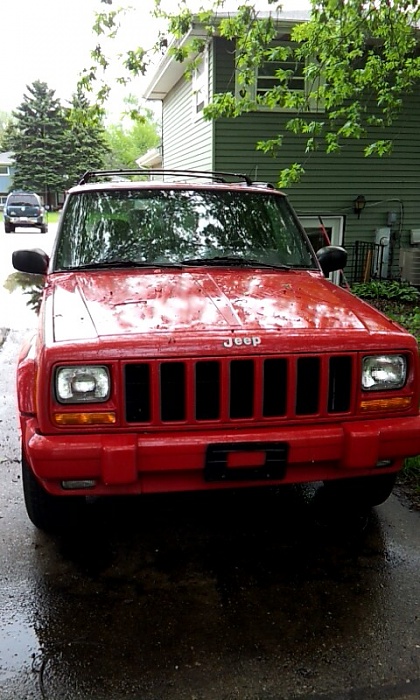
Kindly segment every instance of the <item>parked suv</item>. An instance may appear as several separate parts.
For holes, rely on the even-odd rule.
[[[8,194],[3,210],[4,228],[6,233],[14,232],[17,227],[26,227],[39,228],[42,233],[46,233],[48,229],[46,211],[42,205],[40,198],[37,194],[29,192],[15,191]]]
[[[375,506],[388,498],[405,457],[420,453],[419,360],[416,340],[397,324],[328,279],[328,274],[346,265],[346,251],[329,245],[315,253],[286,196],[269,185],[218,173],[166,172],[162,180],[130,181],[140,171],[87,173],[67,195],[51,257],[39,249],[15,251],[12,262],[17,270],[44,275],[45,281],[38,333],[21,351],[17,371],[17,391],[22,441],[23,486],[28,516],[37,527],[51,531],[66,525],[90,497],[269,486],[323,481],[332,498],[361,507]]]

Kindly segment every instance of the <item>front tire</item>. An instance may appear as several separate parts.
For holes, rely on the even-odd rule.
[[[7,233],[14,232],[16,227],[10,224],[6,224],[5,222],[4,227],[5,233]]]
[[[31,469],[24,455],[22,455],[22,478],[25,504],[28,516],[34,525],[39,529],[52,534],[62,532],[70,529],[76,525],[81,514],[85,499],[77,496],[53,496],[46,491],[36,478]]]
[[[338,506],[360,508],[370,508],[381,504],[386,501],[392,491],[396,481],[397,473],[383,474],[376,476],[362,477],[351,479],[347,479],[328,481],[324,481],[324,486],[325,494],[330,498],[335,500]]]

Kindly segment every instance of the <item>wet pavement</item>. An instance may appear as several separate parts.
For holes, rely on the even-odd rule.
[[[362,516],[334,511],[323,496],[322,488],[161,496],[95,501],[77,530],[62,537],[49,537],[35,530],[27,518],[22,496],[14,386],[14,372],[18,350],[30,317],[15,315],[17,327],[8,332],[0,354],[0,700],[412,700],[420,698],[420,514],[393,495],[385,504]]]
[[[1,351],[0,394],[2,398],[0,448],[1,475],[0,534],[0,699],[76,700],[80,698],[158,700],[288,700],[295,698],[327,700],[402,699],[420,697],[420,633],[419,612],[420,517],[395,497],[363,518],[331,512],[318,489],[286,489],[273,492],[198,494],[108,500],[93,503],[78,531],[57,539],[38,533],[26,518],[21,491],[18,439],[13,391],[14,367],[22,331],[11,331]]]

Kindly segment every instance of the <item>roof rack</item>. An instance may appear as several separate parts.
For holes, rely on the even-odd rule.
[[[143,176],[156,175],[183,176],[201,178],[211,178],[214,182],[227,183],[230,181],[225,178],[235,178],[241,180],[247,185],[251,186],[253,184],[251,179],[246,174],[240,173],[228,172],[189,170],[146,169],[119,169],[117,170],[106,170],[86,171],[78,182],[79,185],[83,185],[94,179],[106,177],[125,176]]]

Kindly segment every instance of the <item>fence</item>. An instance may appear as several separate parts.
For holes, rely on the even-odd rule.
[[[350,284],[357,282],[366,282],[373,278],[376,279],[382,279],[382,275],[385,245],[362,241],[357,241],[346,247],[348,254],[348,265],[346,266],[345,273],[347,280]]]

